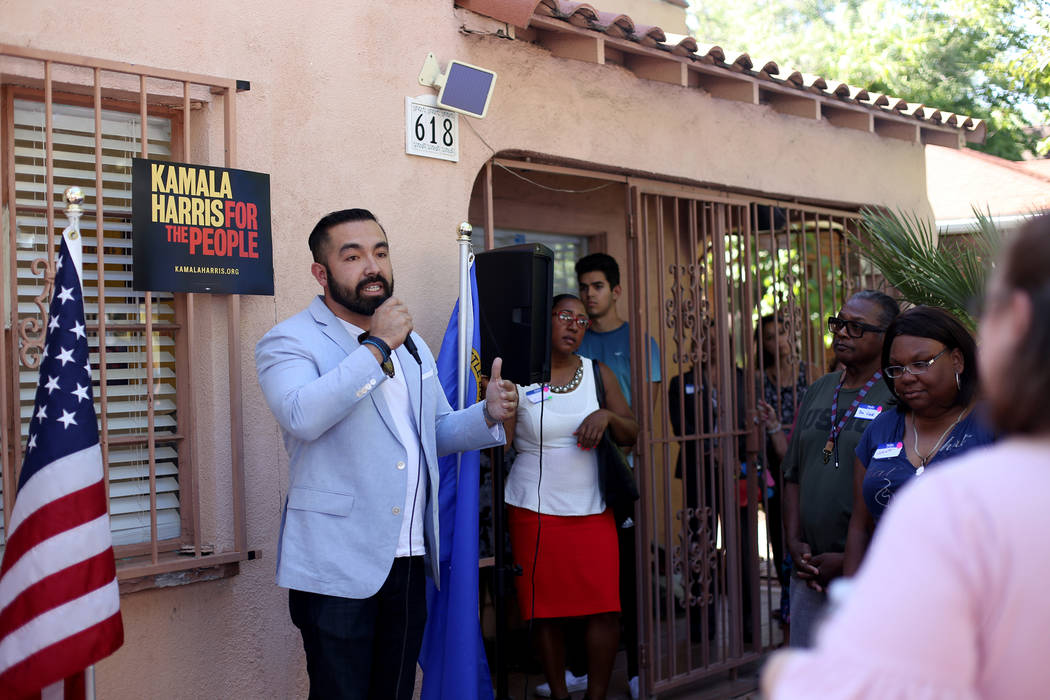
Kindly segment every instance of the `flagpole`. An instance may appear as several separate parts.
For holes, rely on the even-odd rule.
[[[90,664],[85,671],[85,700],[96,700],[95,685],[95,664]]]
[[[469,260],[471,245],[472,226],[466,222],[459,224],[457,235],[457,243],[459,247],[459,303],[458,326],[458,356],[457,409],[461,410],[467,407],[466,402],[467,369],[469,365],[469,356],[471,339],[468,335],[468,322],[472,315],[466,310],[471,301],[469,274]]]
[[[79,254],[82,249],[79,220],[83,212],[81,205],[84,200],[83,192],[79,187],[71,186],[64,191],[64,198],[66,202],[65,211],[69,224],[63,231],[62,235],[70,249],[77,271],[77,276],[83,294],[83,282],[82,255]]]
[[[79,222],[83,212],[82,204],[84,200],[84,195],[80,187],[72,186],[64,190],[64,198],[66,202],[65,211],[69,224],[63,231],[62,235],[71,251],[75,247],[79,252],[72,256],[77,270],[77,277],[81,287],[81,297],[83,293],[83,280],[82,255],[79,253],[82,249],[82,240]],[[95,665],[90,663],[84,671],[85,691],[85,700],[95,700],[96,695],[95,682]]]

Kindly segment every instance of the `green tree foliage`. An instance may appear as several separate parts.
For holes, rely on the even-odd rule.
[[[1050,0],[760,0],[748,3],[693,3],[690,11],[694,32],[703,42],[716,43],[729,51],[747,51],[753,58],[774,59],[780,67],[816,74],[948,111],[988,120],[987,142],[976,148],[1016,161],[1025,150],[1035,150],[1037,137],[1025,129],[1050,114]]]

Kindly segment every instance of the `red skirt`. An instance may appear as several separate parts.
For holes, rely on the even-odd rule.
[[[508,505],[509,528],[514,559],[524,572],[516,578],[518,598],[522,619],[571,617],[620,611],[618,544],[615,521],[610,510],[598,514],[582,516],[560,516],[544,514]],[[537,560],[537,531],[539,531],[538,565],[535,569],[535,600],[533,600],[533,570]]]

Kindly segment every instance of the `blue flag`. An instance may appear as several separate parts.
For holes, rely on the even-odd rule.
[[[441,590],[428,580],[427,586],[428,617],[419,661],[423,669],[422,700],[492,700],[493,691],[482,639],[479,614],[478,568],[480,455],[478,451],[444,456],[440,461],[439,511]],[[462,371],[467,377],[465,403],[469,405],[479,400],[480,356],[480,336],[477,312],[477,285],[473,263],[469,268],[470,293],[467,330],[472,343],[467,367],[458,367],[458,331],[460,302],[454,307],[441,346],[437,362],[439,377],[450,404],[456,409],[458,380]]]

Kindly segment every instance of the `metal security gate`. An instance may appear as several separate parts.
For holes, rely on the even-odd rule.
[[[642,678],[646,695],[680,689],[719,674],[728,675],[785,641],[773,610],[779,607],[782,532],[777,498],[782,489],[777,460],[768,453],[765,429],[755,424],[755,407],[767,380],[778,389],[774,407],[779,414],[785,402],[797,405],[801,391],[784,372],[798,370],[809,383],[828,370],[825,340],[826,316],[835,314],[862,274],[848,237],[855,227],[855,213],[768,201],[650,181],[628,180],[628,291],[632,325],[633,401],[640,423],[637,470],[640,486],[638,567]],[[760,346],[763,315],[790,340],[764,356]]]

